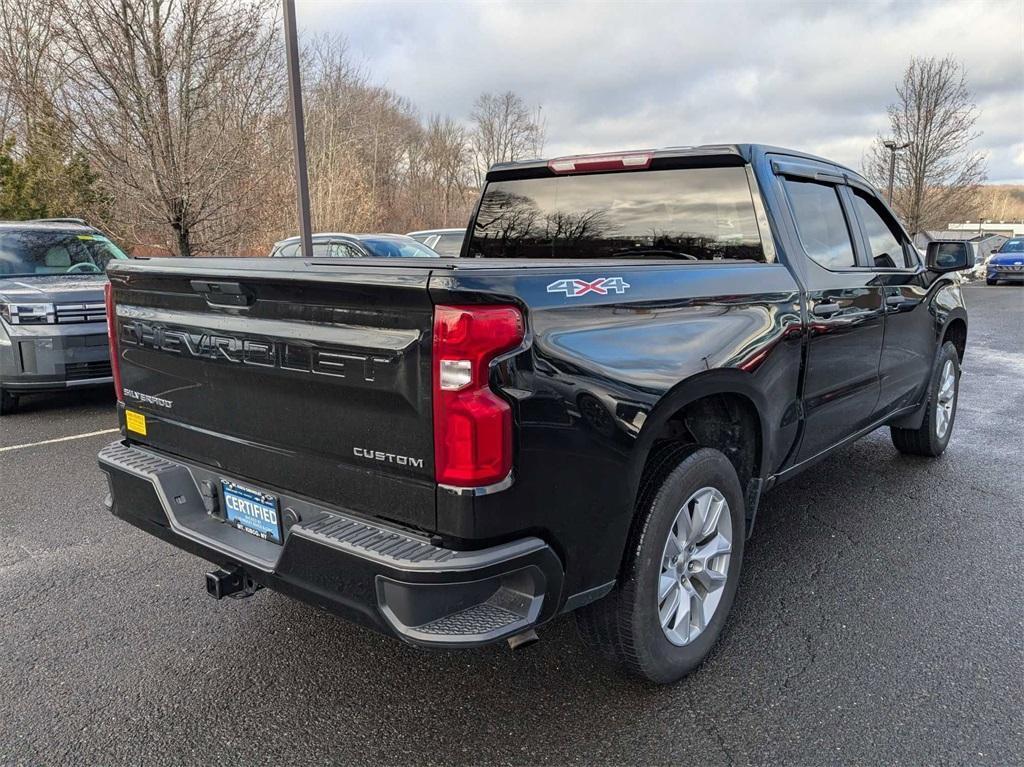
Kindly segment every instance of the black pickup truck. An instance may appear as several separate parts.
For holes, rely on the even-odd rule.
[[[719,635],[735,596],[743,552],[763,493],[866,433],[886,425],[899,452],[935,457],[944,452],[953,426],[968,323],[956,270],[971,266],[964,243],[933,242],[924,262],[899,223],[866,180],[847,168],[798,152],[756,145],[722,145],[500,164],[489,171],[459,259],[164,259],[111,262],[107,301],[122,437],[99,454],[115,516],[217,565],[205,581],[212,596],[248,595],[264,585],[418,645],[448,647],[531,640],[535,627],[573,610],[584,639],[605,656],[656,682],[673,682],[699,664]]]

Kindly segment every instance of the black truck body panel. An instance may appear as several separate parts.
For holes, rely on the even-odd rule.
[[[357,268],[331,269],[329,283],[314,265],[308,273],[280,269],[248,274],[242,283],[244,306],[225,305],[193,285],[239,286],[235,264],[221,269],[211,261],[178,276],[175,270],[112,273],[118,302],[117,319],[126,401],[148,415],[148,432],[136,440],[272,486],[294,488],[333,504],[372,514],[386,507],[392,519],[428,530],[435,523],[430,404],[429,331],[432,309],[426,289],[430,271],[392,269],[373,276]],[[361,458],[354,453],[374,453],[384,448],[383,432],[392,462]],[[366,482],[368,472],[383,481]],[[353,274],[360,278],[350,285],[346,277]]]
[[[612,259],[469,259],[470,237],[460,259],[408,260],[178,259],[114,264],[109,275],[113,288],[126,408],[146,414],[147,435],[125,432],[124,445],[190,467],[191,475],[235,479],[345,515],[402,530],[453,552],[486,550],[533,540],[544,542],[544,593],[534,623],[597,598],[615,586],[647,456],[686,405],[711,396],[729,396],[754,413],[753,464],[746,481],[751,518],[758,494],[881,424],[920,422],[932,360],[953,323],[967,324],[958,279],[926,271],[904,231],[906,264],[890,267],[871,260],[871,236],[856,211],[855,195],[885,208],[858,174],[820,159],[771,147],[742,145],[664,151],[673,162],[747,167],[765,254],[764,262]],[[524,342],[491,364],[491,388],[511,405],[514,425],[514,467],[507,480],[486,488],[453,488],[435,482],[432,401],[432,313],[436,305],[514,304],[527,320]],[[389,625],[377,575],[400,583],[407,573],[359,569],[351,578],[322,571],[348,566],[334,551],[324,560],[288,535],[282,557],[292,574],[258,573],[269,584],[413,641],[432,642]],[[809,256],[797,226],[787,178],[826,184],[846,217],[854,262],[844,269],[827,269]],[[179,541],[144,485],[128,485],[116,464],[100,462],[111,478],[114,512],[194,552],[197,541]],[[569,297],[550,288],[560,279],[593,280],[624,279],[629,291]],[[495,167],[488,178],[526,178],[546,172],[539,163]],[[529,601],[538,581],[506,574],[503,589]],[[196,552],[222,564],[247,565],[228,550]],[[447,574],[437,578],[453,585],[475,579]],[[348,599],[353,609],[331,607]]]

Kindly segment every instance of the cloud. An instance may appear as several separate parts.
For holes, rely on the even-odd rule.
[[[686,144],[756,141],[810,150],[857,168],[872,137],[888,128],[884,109],[895,97],[894,87],[911,56],[954,54],[963,62],[980,111],[978,148],[988,153],[990,180],[1019,179],[1022,175],[1018,146],[1024,122],[1024,53],[1017,33],[1024,24],[1024,6],[1017,2],[857,2],[830,4],[816,2],[640,3],[347,3],[330,0],[299,0],[298,19],[303,32],[328,31],[344,35],[373,78],[411,100],[425,114],[437,112],[465,118],[479,92],[513,89],[532,104],[541,104],[547,121],[547,154]]]

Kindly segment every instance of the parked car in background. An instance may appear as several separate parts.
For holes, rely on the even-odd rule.
[[[408,233],[409,236],[426,245],[445,257],[459,257],[461,252],[466,233],[466,228],[448,228],[418,231]]]
[[[105,269],[108,262],[128,258],[100,231],[75,218],[36,221],[0,223],[0,416],[13,412],[20,396],[26,393],[110,384],[112,380],[104,299]]]
[[[348,258],[359,257],[374,258],[419,257],[436,258],[438,253],[410,237],[396,234],[367,234],[322,233],[312,235],[314,258],[329,257]],[[270,257],[301,257],[300,237],[292,237],[275,243],[270,253]]]
[[[1024,282],[1024,238],[1012,238],[1003,243],[999,250],[993,253],[987,262],[986,273],[986,284],[995,286],[1000,280],[1007,281]]]

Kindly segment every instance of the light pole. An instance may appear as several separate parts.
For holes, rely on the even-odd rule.
[[[895,160],[896,152],[909,147],[911,142],[906,142],[902,144],[898,144],[893,140],[884,140],[883,145],[890,153],[890,158],[888,180],[887,202],[891,207],[892,203],[894,182],[895,164]]]
[[[283,8],[290,109],[292,118],[292,129],[297,188],[297,197],[301,242],[301,252],[304,258],[312,258],[313,254],[311,234],[310,209],[304,130],[304,117],[303,113],[295,7],[295,0],[283,0]]]

